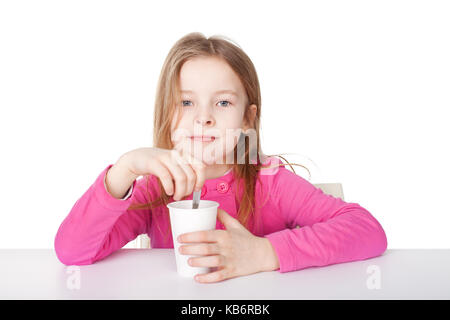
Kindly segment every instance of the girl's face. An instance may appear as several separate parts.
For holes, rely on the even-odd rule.
[[[183,152],[188,152],[209,165],[218,164],[226,164],[227,169],[233,162],[233,151],[241,132],[252,127],[243,119],[247,101],[247,96],[244,88],[239,78],[225,61],[216,57],[195,57],[185,62],[180,71],[180,79],[181,99],[177,102],[175,115],[172,121],[171,138],[177,150]],[[210,141],[192,138],[196,136],[210,136],[215,137]],[[253,120],[256,113],[256,104],[250,107]],[[181,112],[181,118],[178,124],[176,122]]]

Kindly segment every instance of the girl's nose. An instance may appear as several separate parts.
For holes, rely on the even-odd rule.
[[[201,125],[203,126],[210,125],[211,125],[215,122],[210,118],[197,118],[196,121],[196,123]]]

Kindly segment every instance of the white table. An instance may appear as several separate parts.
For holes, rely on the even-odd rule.
[[[66,266],[58,260],[53,249],[1,249],[0,254],[0,299],[134,299],[203,300],[248,299],[252,300],[345,299],[450,299],[450,249],[389,249],[382,256],[366,260],[305,269],[287,273],[265,272],[226,280],[218,283],[200,284],[191,279],[177,276],[173,249],[121,249],[102,260],[91,265],[79,266]]]

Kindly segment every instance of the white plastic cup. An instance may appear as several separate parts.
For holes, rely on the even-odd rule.
[[[196,274],[209,273],[212,268],[206,267],[196,267],[188,265],[188,259],[192,257],[197,257],[194,255],[179,254],[179,247],[182,245],[189,245],[189,243],[184,243],[180,244],[177,240],[179,235],[192,232],[216,229],[216,222],[219,203],[215,201],[205,200],[200,200],[198,209],[192,209],[193,200],[183,200],[170,203],[166,206],[169,208],[170,220],[173,240],[177,271],[180,276],[193,278]]]

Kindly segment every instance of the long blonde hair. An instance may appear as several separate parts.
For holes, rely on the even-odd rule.
[[[247,94],[247,103],[243,118],[249,123],[253,123],[253,129],[256,133],[256,150],[251,150],[244,136],[245,149],[243,161],[238,161],[237,145],[234,149],[234,163],[232,169],[234,177],[237,182],[236,201],[239,205],[237,219],[251,232],[255,225],[255,185],[258,179],[258,173],[261,169],[267,167],[259,159],[272,156],[278,156],[285,160],[292,168],[291,164],[279,155],[263,155],[260,145],[260,131],[261,99],[260,86],[256,70],[251,60],[241,48],[226,37],[217,35],[207,38],[201,33],[195,32],[186,35],[177,41],[169,52],[164,62],[160,75],[157,87],[154,112],[154,120],[153,143],[154,147],[169,149],[174,148],[171,138],[171,124],[176,111],[176,106],[180,96],[179,78],[181,67],[188,59],[196,57],[217,57],[223,59],[239,77]],[[169,215],[166,205],[174,199],[167,195],[160,180],[158,179],[160,197],[145,204],[139,203],[131,205],[127,210],[146,209],[152,209],[162,205],[167,219]],[[250,114],[250,107],[253,103],[257,106],[256,115],[253,119]],[[240,181],[243,181],[242,199],[238,199]],[[257,159],[248,159],[250,154],[257,154]],[[156,217],[152,215],[152,222],[157,221]],[[299,164],[295,164],[303,167],[310,172],[307,168]],[[281,163],[277,166],[282,166],[287,164]],[[163,234],[168,235],[170,230]],[[253,221],[253,227],[249,226]],[[154,215],[155,211],[149,213]]]

